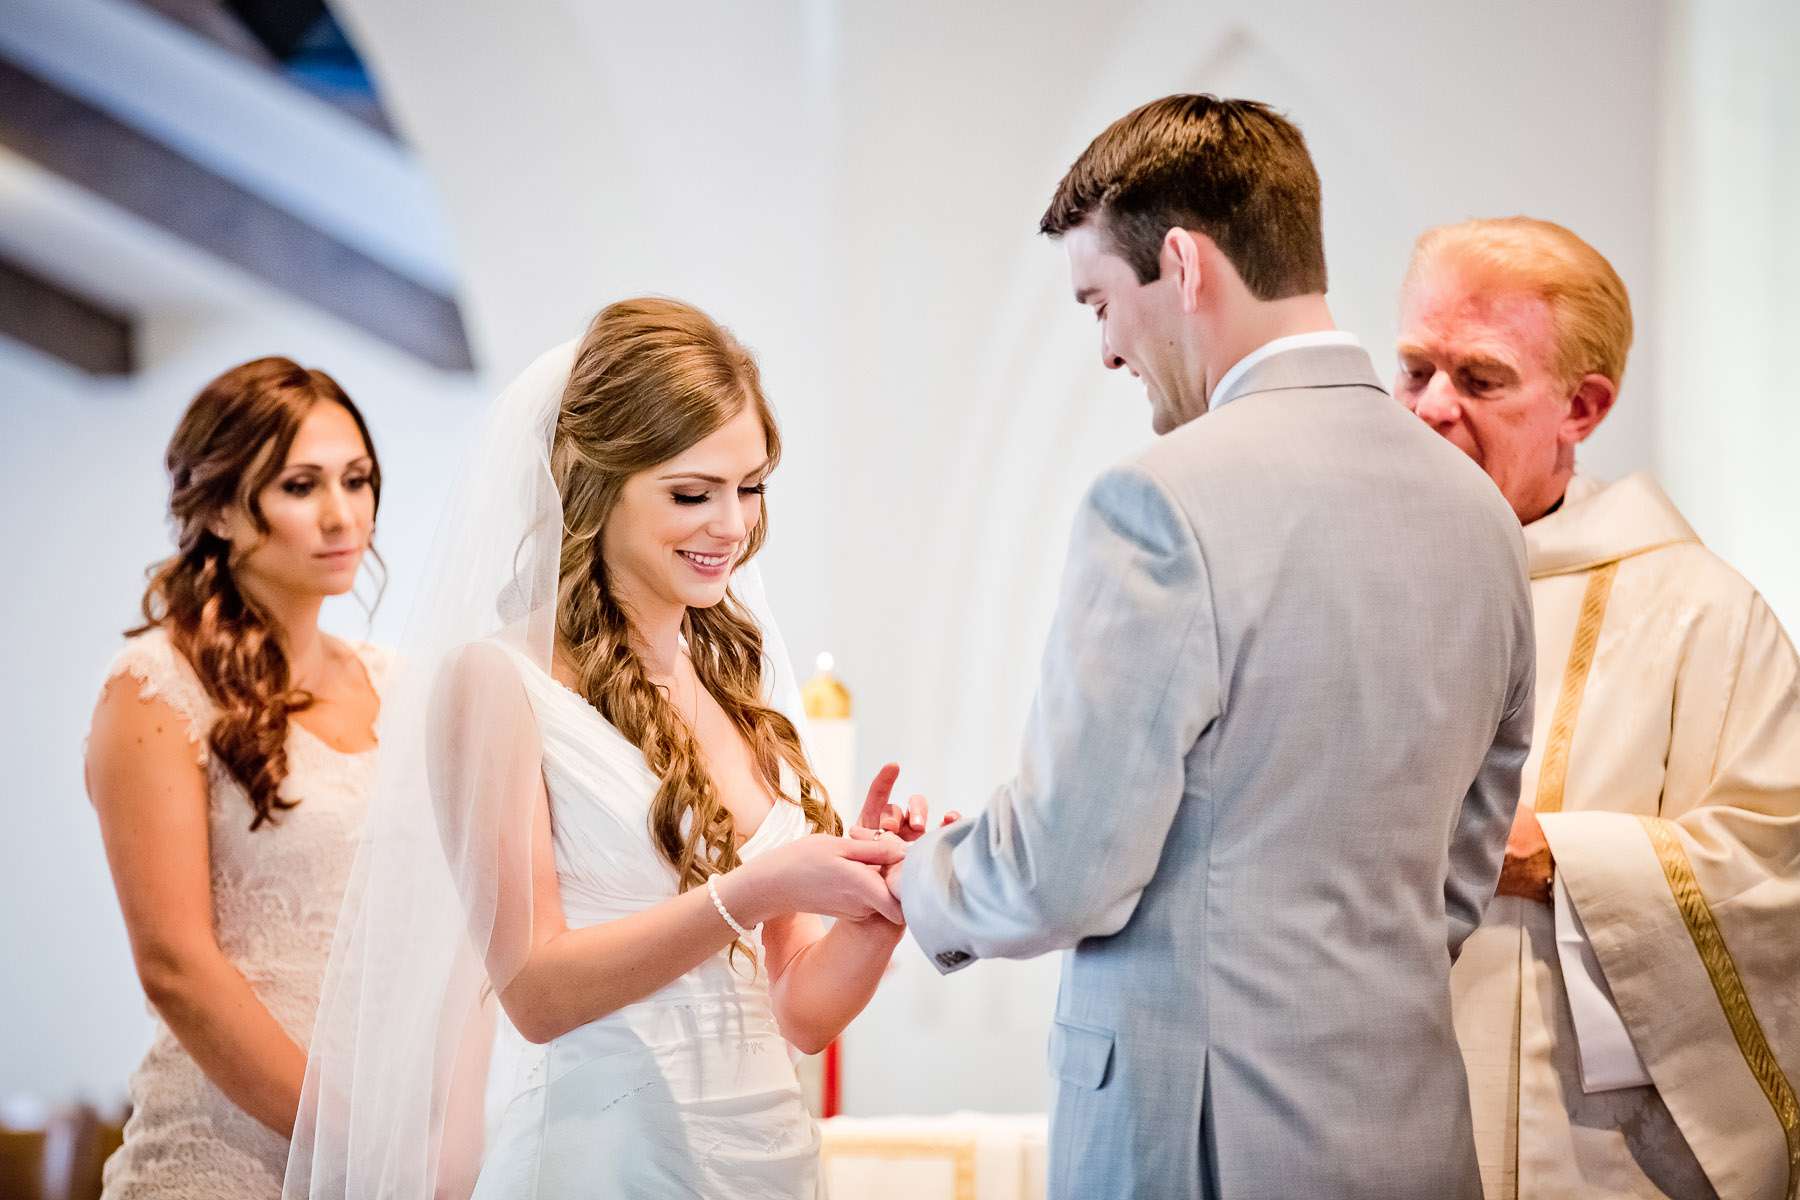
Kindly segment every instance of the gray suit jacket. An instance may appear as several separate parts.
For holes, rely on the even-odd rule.
[[[1449,967],[1495,889],[1531,728],[1535,647],[1521,528],[1484,472],[1383,392],[1364,350],[1347,346],[1292,349],[1253,366],[1216,408],[1098,479],[1079,514],[1017,778],[999,790],[983,814],[920,841],[905,869],[904,910],[916,941],[944,972],[983,957],[1029,957],[1068,947],[1052,1032],[1051,1197],[1221,1197],[1445,1200],[1480,1197],[1464,1070],[1452,1028]]]

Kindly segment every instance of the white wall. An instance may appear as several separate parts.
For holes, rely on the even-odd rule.
[[[51,1103],[82,1096],[108,1104],[123,1097],[124,1079],[146,1047],[149,1027],[81,774],[82,740],[105,665],[135,617],[146,565],[170,552],[162,453],[184,404],[214,374],[250,357],[279,352],[330,371],[365,410],[384,465],[385,491],[377,539],[395,577],[372,625],[377,640],[393,640],[410,598],[409,588],[463,436],[486,391],[465,377],[439,374],[342,325],[204,265],[195,267],[215,305],[149,317],[144,328],[143,372],[125,381],[98,382],[8,343],[0,345],[0,459],[9,567],[0,612],[0,761],[6,764],[0,791],[0,962],[7,964],[0,994],[0,1101],[24,1095]],[[370,627],[354,604],[334,600],[327,622],[345,636],[363,636]]]
[[[512,371],[612,298],[644,289],[683,295],[713,310],[759,351],[791,450],[771,493],[770,587],[800,659],[829,646],[858,699],[864,766],[892,757],[938,805],[976,806],[1012,768],[1075,501],[1098,468],[1148,438],[1144,400],[1128,379],[1102,377],[1092,321],[1070,301],[1060,251],[1032,232],[1060,172],[1106,123],[1142,101],[1179,89],[1259,96],[1289,110],[1307,133],[1323,174],[1334,311],[1388,366],[1394,294],[1413,236],[1428,225],[1475,215],[1525,211],[1570,224],[1611,256],[1639,303],[1643,333],[1626,400],[1587,452],[1589,464],[1614,474],[1650,459],[1658,389],[1654,233],[1661,9],[1635,0],[1507,5],[1391,0],[1368,4],[1051,0],[1005,3],[580,5],[548,0],[441,0],[426,23],[403,0],[348,0],[340,7],[441,188],[468,282],[477,339],[500,374]],[[895,976],[848,1038],[846,1099],[852,1111],[1039,1108],[1046,1102],[1042,1050],[1056,964],[987,964],[942,981],[907,947]]]
[[[1658,266],[1668,285],[1661,291],[1662,327],[1669,331],[1656,450],[1665,485],[1703,538],[1760,588],[1792,634],[1800,628],[1800,392],[1792,366],[1800,329],[1800,84],[1793,70],[1792,53],[1800,44],[1800,8],[1781,0],[1720,5],[1683,1],[1673,6],[1668,53],[1662,175],[1664,204]]]

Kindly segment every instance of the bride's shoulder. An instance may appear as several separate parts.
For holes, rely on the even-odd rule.
[[[514,689],[532,682],[532,676],[541,672],[523,646],[503,632],[455,645],[443,654],[436,672],[439,687],[464,692],[475,692],[504,687]]]

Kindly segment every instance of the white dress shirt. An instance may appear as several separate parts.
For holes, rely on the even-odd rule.
[[[1229,388],[1258,363],[1276,354],[1295,349],[1318,346],[1361,346],[1355,334],[1345,331],[1327,330],[1285,336],[1268,341],[1246,355],[1226,371],[1214,388],[1209,398],[1209,410],[1218,407],[1221,397],[1228,395]]]

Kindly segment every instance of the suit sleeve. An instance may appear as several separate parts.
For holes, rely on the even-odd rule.
[[[1535,637],[1529,589],[1521,563],[1515,594],[1511,598],[1509,683],[1504,709],[1492,742],[1464,798],[1452,831],[1445,887],[1446,946],[1453,962],[1459,955],[1463,944],[1479,925],[1486,908],[1494,896],[1507,843],[1519,799],[1521,774],[1529,752],[1534,713],[1535,671]]]
[[[1186,786],[1185,758],[1220,711],[1219,661],[1211,588],[1199,543],[1186,517],[1147,470],[1127,465],[1100,477],[1079,512],[1017,777],[997,790],[983,814],[928,836],[915,847],[904,870],[903,904],[914,938],[942,972],[984,957],[1025,958],[1072,946],[1085,937],[1112,935],[1125,926],[1156,869]]]

